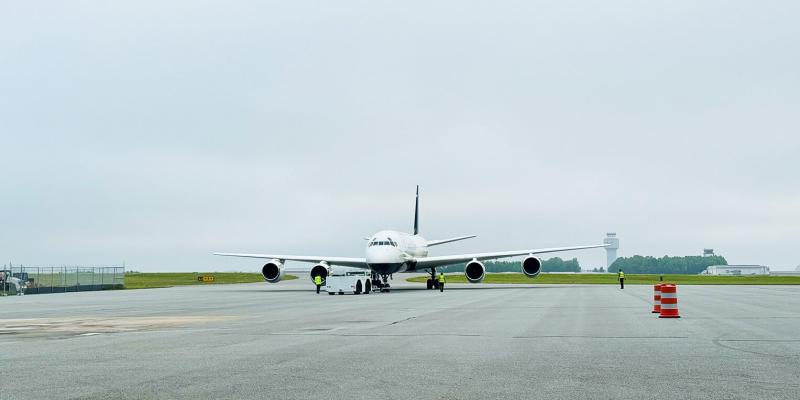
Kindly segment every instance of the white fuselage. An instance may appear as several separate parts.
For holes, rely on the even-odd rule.
[[[415,268],[411,261],[415,258],[426,257],[428,253],[428,241],[417,235],[394,231],[380,231],[370,238],[366,248],[366,261],[370,269],[380,274],[391,274],[399,272],[403,272]]]

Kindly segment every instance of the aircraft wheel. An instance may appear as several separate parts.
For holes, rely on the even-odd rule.
[[[432,279],[428,278],[426,282],[426,286],[428,290],[432,289],[433,286]]]

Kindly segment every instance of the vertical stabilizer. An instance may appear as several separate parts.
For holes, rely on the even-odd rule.
[[[413,231],[414,235],[418,235],[419,231],[418,222],[419,210],[419,185],[417,185],[416,192],[415,210],[414,223],[414,229]]]

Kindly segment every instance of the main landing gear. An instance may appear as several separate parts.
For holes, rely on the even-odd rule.
[[[432,276],[426,280],[426,286],[428,290],[433,289],[438,289],[439,285],[438,279],[436,277],[436,272],[435,268],[431,268],[430,275]]]
[[[381,279],[377,278],[380,276],[375,272],[373,272],[371,281],[373,288],[378,288],[382,292],[390,292],[390,285],[388,282],[389,278],[389,274],[381,274],[380,277]]]

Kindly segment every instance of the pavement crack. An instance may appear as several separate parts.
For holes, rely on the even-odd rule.
[[[403,319],[395,321],[390,323],[389,325],[394,325],[411,320],[417,318],[414,316]]]
[[[720,342],[800,342],[800,339],[719,339]]]
[[[608,336],[586,335],[534,335],[532,336],[513,336],[512,339],[528,339],[551,338],[572,338],[595,339],[688,339],[688,336]]]
[[[473,334],[457,334],[443,333],[439,334],[435,333],[423,334],[383,334],[377,333],[373,334],[365,333],[270,333],[269,336],[330,336],[353,337],[489,337],[485,335]]]
[[[723,342],[797,342],[795,341],[760,340],[722,339],[718,337],[712,340],[713,344],[719,347],[735,351],[764,356],[772,358],[787,359],[800,358],[800,355],[794,354],[775,354],[759,351],[743,349],[722,343]]]

